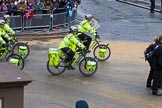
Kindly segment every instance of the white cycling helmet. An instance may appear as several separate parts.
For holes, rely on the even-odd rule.
[[[6,19],[10,18],[10,15],[4,15],[3,18]]]
[[[4,23],[6,22],[2,19],[0,19],[0,25],[6,24]]]
[[[94,17],[90,14],[86,14],[85,16],[85,20],[86,19],[90,20]]]
[[[70,28],[70,32],[74,33],[72,32],[78,32],[78,28],[75,26],[71,26]]]

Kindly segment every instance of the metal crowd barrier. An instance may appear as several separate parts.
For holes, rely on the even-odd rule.
[[[10,27],[14,29],[22,29],[24,27],[22,26],[23,24],[22,16],[20,15],[16,15],[18,16],[11,16],[10,23]]]
[[[24,15],[23,17],[23,27],[24,29],[29,28],[42,28],[43,27],[50,28],[50,21],[51,23],[50,18],[50,14],[37,14],[33,15],[33,16],[31,20],[26,20]]]
[[[34,14],[30,20],[26,20],[25,16],[18,15],[14,16],[11,16],[11,18],[10,27],[15,30],[21,30],[30,29],[28,28],[33,29],[38,29],[45,28],[52,29],[56,26],[64,25],[66,26],[74,21],[75,21],[76,16],[77,12],[78,11],[74,9],[72,13],[72,16],[68,16],[68,10],[66,9],[61,9],[57,10],[57,12],[56,14],[56,10],[48,11],[46,10],[45,12],[47,13],[42,12],[42,14]]]

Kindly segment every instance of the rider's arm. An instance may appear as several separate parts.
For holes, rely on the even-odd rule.
[[[71,41],[77,45],[78,46],[82,48],[82,49],[86,47],[77,39],[77,36],[73,35],[72,37],[71,35],[70,41]]]
[[[6,44],[6,43],[1,36],[3,35],[0,33],[0,44],[2,45]]]
[[[89,33],[90,31],[91,35],[96,36],[96,30],[92,27],[91,27],[90,23],[86,23],[85,25],[84,23],[84,29],[86,29]]]
[[[3,28],[4,28],[4,30],[12,34],[13,35],[15,35],[15,31],[12,30],[12,28],[9,28],[11,27],[7,24],[5,24]]]
[[[9,42],[11,39],[11,37],[7,34],[4,32],[3,34],[2,32],[2,37],[8,40]]]

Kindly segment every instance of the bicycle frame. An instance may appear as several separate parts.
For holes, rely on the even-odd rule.
[[[97,45],[100,45],[99,41],[95,40],[92,40],[92,41],[89,47],[90,50],[94,49]],[[106,46],[110,45],[109,44],[108,42]]]
[[[93,41],[93,39],[89,47],[90,50],[95,48],[96,45],[99,45],[99,42],[97,41]]]
[[[84,55],[82,56],[81,52],[76,52],[77,56],[78,55],[75,59],[71,64],[72,66],[83,57],[84,57]]]

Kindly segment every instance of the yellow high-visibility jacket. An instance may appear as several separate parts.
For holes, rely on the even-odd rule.
[[[66,47],[70,48],[74,53],[76,50],[76,48],[77,46],[82,48],[86,47],[77,39],[77,35],[75,35],[71,33],[68,34],[68,35],[64,37],[62,41],[60,43],[58,49],[61,49]]]
[[[83,22],[82,20],[78,26],[78,32],[87,33],[88,32],[92,34],[90,35],[96,36],[96,31],[91,25],[91,21],[87,20],[83,20]]]

